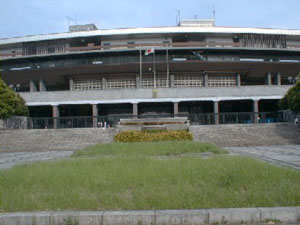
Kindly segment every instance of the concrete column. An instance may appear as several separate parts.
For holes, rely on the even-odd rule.
[[[134,118],[138,118],[138,104],[137,103],[133,103],[133,116]]]
[[[241,78],[240,74],[236,74],[236,84],[239,88],[241,85]]]
[[[256,125],[259,121],[258,120],[258,115],[259,117],[258,112],[259,114],[259,109],[258,100],[253,100],[253,107],[254,121],[253,121]]]
[[[74,81],[72,77],[70,77],[69,80],[69,90],[72,91],[74,90]]]
[[[266,74],[268,75],[265,76],[265,84],[268,85],[272,85],[271,73],[270,72]]]
[[[36,92],[37,91],[37,87],[33,80],[31,78],[30,83],[30,92]]]
[[[174,75],[170,75],[170,87],[174,87]]]
[[[106,77],[102,77],[102,89],[106,89],[107,88],[106,81]]]
[[[216,126],[218,123],[219,125],[219,101],[214,101],[214,118]]]
[[[53,106],[52,109],[53,120],[54,128],[55,129],[59,128],[59,119],[58,121],[59,115],[59,107],[57,106]]]
[[[92,106],[92,110],[93,122],[93,127],[97,127],[98,117],[97,119],[98,115],[98,109],[97,104],[93,104]]]
[[[208,74],[204,74],[204,86],[207,87],[208,85]]]
[[[136,76],[136,88],[140,88],[140,77],[138,76]]]
[[[177,117],[178,115],[179,110],[178,109],[178,102],[174,102],[174,117]]]
[[[279,72],[275,75],[275,85],[281,85],[281,76]]]
[[[43,80],[41,78],[39,81],[39,91],[42,92],[46,91],[46,86]]]

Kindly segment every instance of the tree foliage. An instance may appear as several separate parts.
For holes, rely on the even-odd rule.
[[[279,102],[279,106],[281,109],[285,109],[289,108],[292,111],[296,113],[300,112],[300,77],[299,77],[295,85],[291,88],[288,91],[285,95]]]
[[[0,76],[0,117],[1,119],[6,118],[12,116],[28,116],[29,112],[24,100],[19,94],[14,92],[11,88],[6,85],[4,81],[3,81]]]

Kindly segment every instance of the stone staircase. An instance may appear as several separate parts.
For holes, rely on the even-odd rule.
[[[300,144],[300,127],[295,126],[293,123],[274,123],[272,124],[253,124],[225,125],[191,126],[189,131],[193,134],[194,140],[208,142],[212,142],[218,145],[223,146],[256,146],[279,145],[289,145]]]
[[[98,143],[103,143],[112,142],[116,132],[115,128],[104,129],[100,128],[78,128],[76,129],[45,129],[41,130],[37,129],[31,130],[0,130],[0,151],[40,151],[63,150],[75,150]],[[221,146],[255,146],[278,145],[287,145],[300,144],[300,128],[290,123],[279,123],[275,124],[261,124],[219,125],[197,126],[190,126],[189,131],[194,135],[194,140],[215,143]]]
[[[75,150],[80,149],[87,146],[98,143],[104,143],[113,141],[113,139],[115,132],[114,128],[105,129],[99,128],[80,128],[75,129],[48,129],[12,130],[0,130],[0,151],[38,151],[61,150]]]

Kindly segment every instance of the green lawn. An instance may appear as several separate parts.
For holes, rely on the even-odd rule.
[[[203,143],[192,141],[165,141],[163,142],[148,142],[144,143],[140,142],[130,143],[117,143],[101,144],[90,146],[80,151],[76,151],[73,155],[73,157],[90,156],[102,155],[135,156],[163,156],[196,153],[211,152],[215,154],[225,154],[228,152],[213,144],[209,143]]]
[[[208,158],[196,157],[169,157],[165,158],[142,156],[143,153],[131,152],[127,145],[117,144],[120,154],[114,150],[106,152],[103,146],[112,146],[108,145],[100,146],[99,151],[95,146],[86,150],[90,155],[97,154],[114,154],[114,157],[81,158],[84,153],[76,152],[81,157],[56,161],[42,162],[14,167],[10,170],[0,171],[0,188],[2,196],[0,203],[0,211],[8,212],[13,211],[75,210],[136,210],[159,209],[179,209],[268,206],[300,206],[300,172],[289,169],[280,168],[251,158],[227,155],[216,155]],[[166,154],[164,148],[149,143],[144,145],[145,149],[140,149],[149,155]],[[149,153],[146,149],[147,145],[157,148],[158,152]],[[123,152],[122,148],[129,150],[127,155]]]

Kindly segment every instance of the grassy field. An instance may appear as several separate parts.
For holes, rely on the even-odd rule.
[[[196,153],[211,152],[215,154],[225,154],[228,152],[213,144],[207,143],[203,143],[192,141],[165,141],[163,142],[151,142],[143,143],[139,142],[133,143],[117,143],[101,144],[90,146],[80,151],[76,151],[73,155],[73,157],[91,156],[100,155],[137,156],[161,156],[178,155],[183,154]]]
[[[143,156],[144,155],[159,155],[168,153],[164,148],[154,145],[158,150],[150,153],[143,148],[144,153],[132,152],[128,146],[117,145],[119,150],[106,151],[102,145],[98,150],[94,147],[86,149],[88,155],[101,154],[113,154],[115,157],[104,157],[82,158],[83,151],[77,152],[73,158],[59,161],[42,162],[14,167],[10,170],[0,171],[0,188],[2,196],[0,209],[5,212],[14,211],[73,210],[135,210],[158,209],[178,209],[238,207],[273,206],[300,206],[300,172],[276,167],[267,163],[244,157],[225,155],[216,155],[208,158],[196,157],[168,157],[164,158]],[[124,153],[121,148],[128,149],[128,154]],[[180,154],[176,151],[169,154]]]

